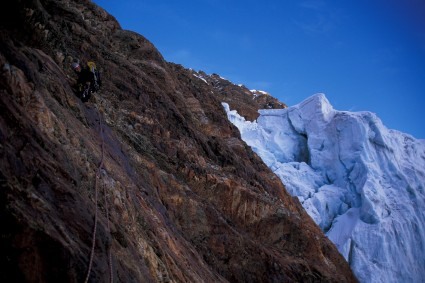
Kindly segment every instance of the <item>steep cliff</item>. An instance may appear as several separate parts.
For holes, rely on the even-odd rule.
[[[306,214],[299,203],[291,198],[280,181],[241,139],[238,130],[229,122],[221,105],[226,96],[213,82],[213,75],[207,80],[197,73],[166,61],[150,42],[138,34],[123,30],[111,15],[87,0],[15,0],[0,3],[0,114],[0,204],[1,232],[0,277],[3,282],[83,282],[86,278],[91,282],[187,282],[356,282],[351,270],[334,246]],[[102,71],[103,87],[89,102],[84,104],[74,94],[75,77],[69,66],[77,58],[82,61],[94,60]],[[244,101],[242,93],[236,92],[226,99]],[[256,103],[271,105],[269,97]],[[245,106],[252,115],[253,104]]]

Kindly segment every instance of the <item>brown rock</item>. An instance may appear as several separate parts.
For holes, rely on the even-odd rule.
[[[285,107],[270,96],[258,100],[246,99],[246,90],[207,75],[206,83],[181,66],[167,62],[150,42],[138,34],[122,30],[114,18],[88,0],[26,0],[0,4],[0,187],[0,246],[0,281],[5,282],[83,282],[89,269],[93,235],[96,237],[89,282],[107,282],[112,274],[114,282],[356,282],[346,262],[298,203],[291,198],[279,180],[240,138],[237,129],[230,124],[221,105],[222,101],[241,104],[241,113],[252,119],[256,118],[256,110],[266,104]],[[90,102],[83,104],[73,93],[75,78],[69,64],[75,58],[95,61],[102,72],[103,86]]]

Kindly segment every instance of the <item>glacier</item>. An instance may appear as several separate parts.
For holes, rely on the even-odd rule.
[[[228,104],[222,103],[227,113],[228,118],[239,130],[242,138],[282,180],[290,194],[297,197],[309,215],[335,245],[348,262],[360,282],[425,282],[425,140],[416,139],[410,135],[386,128],[376,114],[367,111],[359,112],[339,111],[334,109],[324,94],[319,93],[312,96],[297,105],[283,109],[269,109],[259,110],[260,117],[254,122],[247,121],[234,110],[230,109]]]

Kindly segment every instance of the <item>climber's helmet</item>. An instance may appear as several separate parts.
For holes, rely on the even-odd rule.
[[[80,67],[79,63],[75,62],[74,61],[71,65],[71,66],[74,71],[78,71],[79,67]]]

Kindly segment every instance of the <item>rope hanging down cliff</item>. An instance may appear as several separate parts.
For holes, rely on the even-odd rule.
[[[94,186],[95,188],[95,215],[93,231],[92,242],[92,246],[90,255],[89,264],[86,277],[84,282],[87,283],[89,279],[93,262],[95,247],[96,235],[98,216],[98,183],[97,185],[98,179],[101,179],[104,159],[104,139],[102,121],[99,110],[97,109],[99,124],[99,128],[101,139],[101,159],[96,173]],[[109,218],[109,212],[107,204],[106,194],[106,190],[103,184],[104,202],[106,213],[106,218],[108,231],[110,231]],[[110,282],[113,282],[112,261],[111,249],[109,249],[108,260],[110,275]]]

